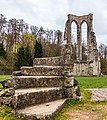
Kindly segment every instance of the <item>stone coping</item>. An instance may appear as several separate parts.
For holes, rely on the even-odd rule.
[[[36,88],[32,88],[24,89],[19,89],[15,90],[15,96],[29,93],[32,93],[44,91],[55,90],[59,90],[63,88],[59,87],[52,87],[50,88],[46,87],[42,88],[44,87],[40,87]]]

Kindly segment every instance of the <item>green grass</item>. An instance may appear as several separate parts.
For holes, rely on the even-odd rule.
[[[0,80],[4,80],[10,77],[10,75],[0,75]]]
[[[65,114],[67,110],[69,110],[70,107],[74,107],[75,105],[75,109],[79,110],[83,110],[85,105],[92,105],[92,107],[88,107],[87,109],[91,110],[89,111],[94,111],[99,113],[100,112],[102,111],[98,109],[94,106],[97,105],[107,105],[107,101],[101,102],[90,102],[91,96],[91,95],[90,91],[86,90],[83,89],[94,88],[107,88],[107,77],[75,77],[76,80],[78,80],[81,91],[81,93],[83,97],[81,100],[81,101],[74,100],[70,99],[68,99],[66,104],[65,104],[63,108],[58,114],[58,115],[55,116],[54,120],[68,120],[70,119],[68,114]]]
[[[15,116],[14,117],[11,113],[12,109],[11,107],[4,106],[0,107],[0,120],[21,120],[19,119]]]
[[[82,89],[93,88],[107,88],[107,77],[75,77],[76,80],[78,80],[80,88]]]
[[[91,97],[91,95],[90,91],[86,90],[81,90],[81,92],[83,96],[83,97],[80,101],[72,99],[67,99],[66,103],[63,108],[54,118],[54,120],[70,120],[69,114],[66,114],[66,111],[68,111],[73,107],[74,110],[75,108],[78,112],[80,109],[80,111],[85,109],[91,111],[99,113],[98,114],[102,111],[100,109],[96,108],[96,105],[107,105],[107,101],[99,102],[92,102],[90,101]]]

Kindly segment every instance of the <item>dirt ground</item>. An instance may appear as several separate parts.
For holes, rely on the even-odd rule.
[[[64,116],[68,116],[63,118],[62,116],[61,120],[107,120],[107,105],[90,105],[84,104],[86,105],[80,106],[76,105],[69,108],[65,109],[64,114]]]

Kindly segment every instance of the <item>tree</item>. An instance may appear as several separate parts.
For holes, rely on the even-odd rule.
[[[107,75],[107,59],[105,59],[101,58],[101,73],[105,75]]]
[[[36,41],[34,35],[30,34],[23,34],[22,37],[22,42],[21,43],[24,48],[26,47],[30,47],[28,48],[31,49],[32,57],[34,53],[34,49],[35,41]]]
[[[0,43],[0,56],[4,58],[5,60],[6,56],[6,52],[4,48],[3,43]]]
[[[16,69],[18,70],[23,66],[25,65],[25,54],[24,47],[23,46],[19,48],[16,56],[17,58],[16,62],[15,63]]]
[[[43,57],[43,54],[42,45],[40,41],[36,41],[36,43],[34,47],[34,58],[39,58]]]
[[[17,59],[15,63],[16,69],[18,70],[23,66],[31,66],[33,63],[33,61],[31,53],[29,49],[29,47],[25,47],[25,49],[23,46],[19,48],[18,51],[17,55]]]
[[[25,52],[24,50],[25,54],[24,52],[25,56],[25,65],[28,66],[32,66],[33,65],[33,61],[30,49],[29,50],[29,46],[28,46],[26,47],[25,48]]]

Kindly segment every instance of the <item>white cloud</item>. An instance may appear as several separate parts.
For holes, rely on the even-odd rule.
[[[94,28],[95,33],[96,31],[97,38],[99,42],[105,42],[103,43],[107,44],[106,40],[107,38],[107,16],[107,1],[105,0],[96,0],[98,1],[90,0],[51,0],[0,0],[0,13],[2,14],[9,19],[13,18],[20,19],[25,19],[23,20],[31,25],[42,26],[46,29],[47,28],[60,29],[64,30],[64,26],[67,19],[67,14],[72,13],[70,14],[82,15],[92,13],[94,14],[94,24],[93,22]]]

